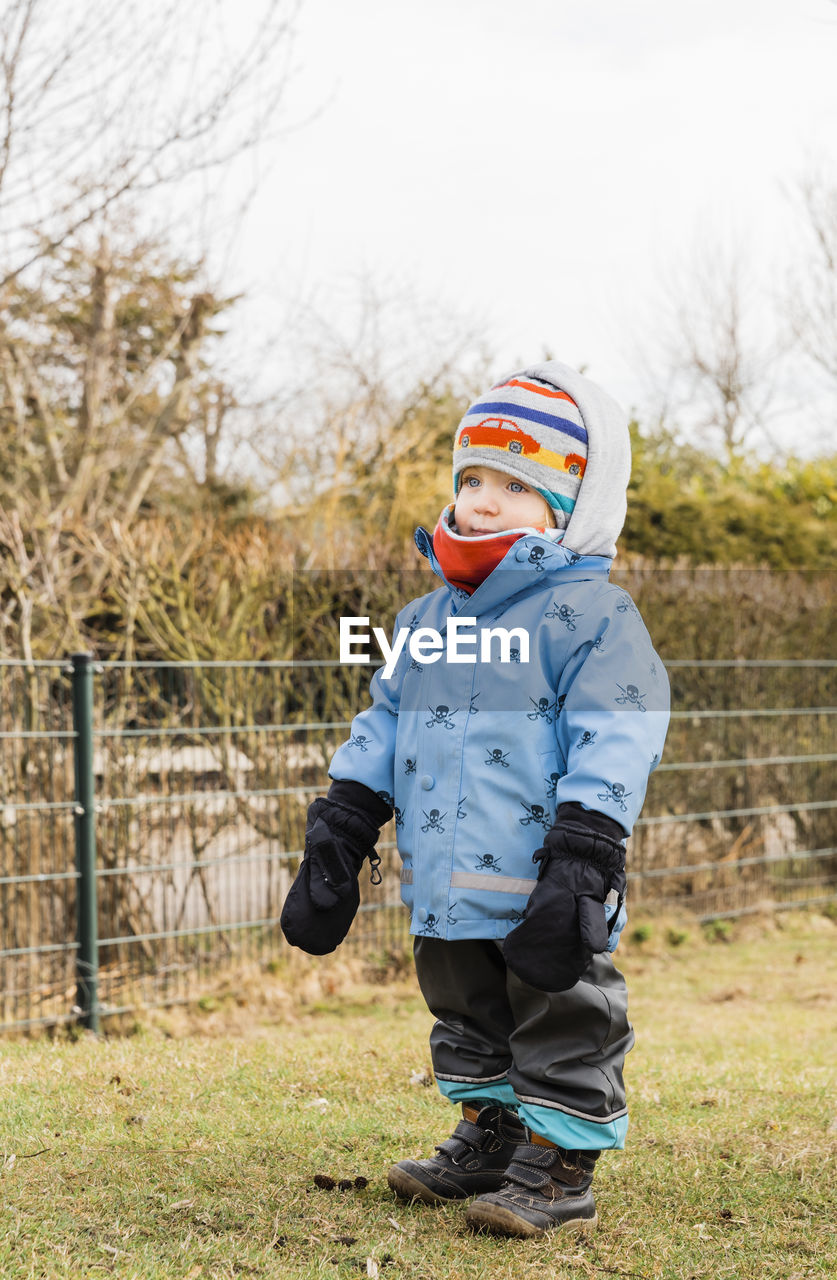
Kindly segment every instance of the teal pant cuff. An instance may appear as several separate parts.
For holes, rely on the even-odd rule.
[[[541,1136],[568,1150],[587,1150],[620,1149],[624,1148],[628,1125],[627,1115],[605,1123],[598,1123],[568,1115],[558,1110],[536,1105],[520,1104],[518,1115],[522,1123]]]
[[[520,1103],[507,1079],[482,1082],[478,1081],[448,1081],[437,1078],[437,1084],[441,1093],[453,1103],[458,1103],[489,1099],[516,1111]]]

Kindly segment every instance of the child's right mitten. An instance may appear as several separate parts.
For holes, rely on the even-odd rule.
[[[545,846],[532,856],[539,865],[538,881],[530,896],[523,922],[507,935],[504,945],[505,961],[512,972],[529,985],[545,992],[559,992],[575,986],[595,954],[607,950],[609,931],[604,902],[612,888],[622,897],[625,889],[625,849],[620,840],[604,833],[598,820],[593,827],[586,822],[560,816],[545,838]],[[615,822],[611,824],[614,831],[620,830]]]
[[[358,878],[364,859],[370,857],[373,883],[380,883],[379,862],[375,849],[381,826],[391,817],[391,807],[363,784],[346,781],[334,781],[327,796],[316,799],[308,809],[304,857],[282,909],[280,924],[287,941],[310,954],[321,955],[331,952],[343,941],[357,912],[360,900]]]

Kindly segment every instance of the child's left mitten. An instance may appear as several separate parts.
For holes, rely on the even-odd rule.
[[[561,817],[546,836],[545,846],[532,856],[539,865],[538,881],[528,900],[524,921],[505,937],[504,954],[508,967],[529,986],[548,992],[565,991],[577,983],[595,954],[606,951],[610,935],[604,902],[612,888],[622,897],[625,889],[625,850],[621,841],[580,821]]]

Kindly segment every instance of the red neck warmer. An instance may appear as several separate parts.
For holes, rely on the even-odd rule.
[[[461,588],[471,594],[478,588],[503,559],[511,546],[524,535],[522,530],[514,530],[493,535],[473,538],[465,538],[452,532],[447,521],[452,509],[448,507],[442,512],[433,534],[433,549],[445,577],[453,585]]]

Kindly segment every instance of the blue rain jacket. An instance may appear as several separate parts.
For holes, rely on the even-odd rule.
[[[354,718],[350,737],[333,756],[330,777],[359,781],[394,803],[403,900],[410,910],[412,933],[444,939],[502,938],[520,922],[537,875],[531,858],[554,821],[558,803],[572,800],[616,819],[629,834],[642,806],[649,774],[660,759],[668,723],[669,689],[666,673],[630,595],[609,581],[610,555],[581,555],[529,529],[471,596],[445,581],[426,530],[419,529],[416,543],[443,581],[442,587],[408,604],[398,615],[395,629],[429,627],[444,635],[448,617],[476,618],[475,635],[483,628],[522,628],[529,637],[529,663],[523,663],[520,644],[510,642],[503,662],[499,641],[493,641],[491,661],[476,662],[415,661],[405,646],[389,681],[378,670],[371,681],[372,705]],[[624,916],[610,936],[614,948]]]

